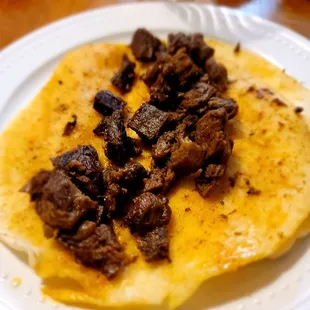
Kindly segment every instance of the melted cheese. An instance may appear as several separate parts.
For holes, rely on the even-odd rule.
[[[227,66],[232,82],[228,94],[238,102],[240,109],[239,115],[229,126],[229,131],[235,142],[234,150],[228,165],[227,175],[220,186],[205,201],[195,190],[192,176],[182,180],[169,194],[173,217],[169,228],[171,243],[170,248],[172,263],[146,264],[137,249],[135,241],[126,228],[120,227],[116,228],[121,243],[126,244],[126,251],[131,255],[137,255],[138,259],[114,280],[109,282],[98,272],[80,265],[54,241],[46,239],[43,234],[42,223],[29,200],[29,196],[18,191],[32,175],[41,169],[51,169],[50,157],[71,149],[79,145],[90,144],[96,148],[102,163],[106,163],[103,148],[103,139],[94,136],[92,132],[101,117],[92,108],[93,97],[99,89],[108,89],[117,94],[109,81],[120,65],[123,52],[132,57],[130,50],[124,45],[99,44],[83,47],[67,55],[58,66],[50,80],[27,108],[23,110],[0,137],[0,200],[0,238],[9,245],[31,254],[31,262],[36,271],[44,280],[43,292],[60,301],[81,305],[104,306],[130,306],[138,304],[156,304],[167,303],[172,309],[183,303],[205,279],[236,269],[247,264],[272,255],[284,249],[288,242],[295,242],[300,224],[307,219],[309,212],[310,135],[304,117],[293,112],[293,104],[303,105],[310,92],[281,71],[257,56],[243,51],[238,55],[233,54],[233,47],[220,42],[209,41],[216,49],[216,58]],[[128,102],[128,115],[132,114],[149,96],[147,88],[141,80],[137,80],[132,92],[122,97]],[[77,125],[70,137],[62,137],[62,131],[73,113],[77,115]],[[250,85],[268,88],[274,92],[274,96],[266,94],[263,99],[257,99],[255,92],[246,92]],[[150,163],[150,154],[145,150],[139,160],[148,168]],[[271,102],[275,95],[287,103],[288,107],[279,107]],[[262,192],[259,196],[248,195],[249,184]],[[233,189],[229,184],[229,177],[238,175]],[[137,65],[136,73],[144,72],[143,66]],[[135,133],[129,130],[129,134],[134,137]]]

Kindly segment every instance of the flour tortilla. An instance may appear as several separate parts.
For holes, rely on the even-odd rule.
[[[136,247],[135,241],[126,228],[116,227],[120,242],[126,244],[126,251],[133,256],[137,255],[138,259],[114,280],[110,282],[100,273],[80,265],[54,241],[44,238],[41,222],[27,196],[18,190],[40,169],[51,169],[51,157],[80,145],[93,145],[97,150],[103,165],[107,162],[103,148],[103,140],[93,135],[92,131],[100,120],[100,116],[92,108],[93,97],[99,89],[108,89],[117,94],[109,81],[120,65],[123,52],[133,57],[128,47],[123,45],[99,44],[82,47],[68,54],[57,67],[51,79],[27,108],[23,110],[0,137],[0,239],[8,245],[31,254],[30,264],[44,281],[43,292],[61,302],[92,306],[127,306],[165,303],[171,308],[176,308],[192,295],[201,283],[209,278],[234,270],[252,262],[280,253],[297,238],[300,226],[308,217],[310,209],[310,151],[310,135],[304,116],[295,114],[293,105],[303,106],[310,97],[308,91],[281,71],[257,56],[243,51],[236,56],[233,52],[233,47],[220,42],[209,41],[216,50],[216,58],[228,68],[231,83],[228,94],[238,102],[240,109],[239,115],[229,126],[229,132],[235,142],[234,150],[228,165],[227,175],[218,189],[213,192],[210,198],[204,200],[195,190],[192,176],[182,180],[169,194],[173,215],[169,229],[171,242],[170,247],[172,262],[149,264],[144,261]],[[128,103],[128,115],[132,114],[149,97],[148,90],[141,80],[137,80],[131,93],[123,96]],[[62,137],[65,124],[71,119],[72,114],[78,115],[77,126],[70,137]],[[254,92],[246,92],[252,84],[257,88],[269,88],[275,95],[266,94],[259,100]],[[148,168],[150,164],[150,154],[145,151],[139,160]],[[249,184],[261,191],[261,195],[248,195]],[[271,102],[276,96],[288,105],[284,108]],[[237,175],[235,187],[229,185],[229,177]],[[136,72],[140,74],[146,69],[138,64]],[[137,137],[129,129],[130,136]]]

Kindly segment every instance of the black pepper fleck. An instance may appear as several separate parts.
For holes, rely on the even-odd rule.
[[[257,189],[255,189],[255,188],[251,186],[247,192],[248,195],[254,195],[256,196],[261,194],[261,191]]]
[[[269,95],[274,95],[273,91],[272,91],[268,88],[261,88],[262,91]]]
[[[296,114],[299,114],[303,112],[304,110],[304,108],[302,107],[296,107],[294,110]]]
[[[224,214],[219,215],[222,217],[220,218],[224,218],[222,219],[226,220],[228,219],[228,216]]]
[[[280,107],[287,107],[287,104],[283,102],[283,101],[278,98],[274,98],[272,101],[272,103],[273,103]]]
[[[247,90],[247,92],[253,92],[255,90],[255,86],[253,85],[251,85]]]
[[[241,44],[239,41],[234,48],[234,52],[235,54],[239,54],[241,49]]]

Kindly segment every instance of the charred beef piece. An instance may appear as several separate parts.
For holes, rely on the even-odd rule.
[[[131,90],[135,77],[134,68],[135,70],[135,63],[131,62],[127,55],[123,55],[122,65],[119,71],[114,76],[111,80],[111,82],[117,89],[123,93],[129,92]]]
[[[221,92],[223,92],[227,90],[228,82],[228,75],[227,70],[223,65],[218,63],[212,58],[205,62],[205,71],[208,75],[210,80],[215,87]]]
[[[185,138],[180,140],[179,139],[178,148],[174,150],[173,149],[170,159],[168,163],[168,167],[175,171],[177,175],[185,176],[195,172],[203,167],[204,161],[204,152],[201,146],[187,138]]]
[[[203,35],[200,33],[195,33],[191,35],[187,35],[183,33],[178,33],[174,34],[168,34],[168,50],[169,54],[174,55],[180,48],[185,48],[186,52],[198,66],[203,66],[206,61],[214,55],[214,49],[210,47],[205,43]]]
[[[212,189],[218,185],[226,170],[226,165],[232,153],[233,145],[233,140],[226,140],[226,143],[222,153],[217,155],[217,157],[210,160],[216,163],[211,163],[206,166],[199,177],[195,179],[196,188],[202,197],[206,198],[211,189]]]
[[[157,194],[159,193],[163,194],[167,193],[173,184],[176,180],[176,176],[174,171],[171,169],[166,167],[162,168],[156,167],[151,171],[150,177],[147,179],[145,179],[145,186],[144,191],[147,192],[152,192]]]
[[[123,209],[121,211],[119,207],[121,202],[127,202],[128,198],[128,193],[127,189],[123,188],[118,184],[116,183],[112,183],[107,186],[106,189],[105,193],[101,200],[102,205],[103,203],[104,209],[104,213],[109,219],[113,216],[117,217],[123,213]]]
[[[117,211],[121,201],[127,201],[128,197],[128,193],[127,189],[120,186],[119,183],[122,176],[122,169],[109,164],[103,171],[103,182],[105,190],[104,194],[101,200],[104,207],[105,214],[109,217]]]
[[[228,120],[229,120],[235,117],[238,113],[238,106],[236,102],[234,100],[229,98],[224,98],[214,97],[209,100],[208,105],[209,109],[212,109],[225,108],[226,112],[228,116]]]
[[[148,103],[141,106],[135,113],[128,123],[128,127],[135,131],[141,138],[148,141],[152,141],[156,139],[165,129],[168,123],[169,119],[169,113],[160,110],[154,106]]]
[[[85,195],[72,183],[70,179],[63,170],[55,170],[51,172],[42,171],[32,178],[28,184],[23,190],[31,194],[31,198],[37,201],[35,207],[44,224],[45,230],[48,228],[50,238],[54,235],[53,229],[59,229],[58,235],[56,240],[68,249],[77,258],[78,262],[91,267],[99,269],[108,279],[113,278],[126,263],[126,258],[111,226],[102,224],[97,227],[98,223],[87,220],[81,222],[82,219],[96,213],[98,208],[98,204]]]
[[[135,198],[129,208],[128,213],[125,218],[125,222],[130,228],[131,232],[141,232],[148,231],[160,226],[164,226],[168,224],[170,220],[171,216],[171,209],[168,204],[168,199],[162,196],[157,196],[150,192],[146,192]]]
[[[134,140],[127,136],[124,124],[124,120],[122,116],[120,111],[115,111],[111,116],[107,117],[102,120],[94,131],[94,133],[100,136],[102,135],[106,143],[106,148],[105,152],[107,157],[111,160],[119,164],[123,164],[131,157],[140,155],[142,151],[137,145]]]
[[[173,149],[173,148],[177,142],[176,132],[174,131],[168,131],[161,135],[158,140],[157,143],[152,146],[152,155],[153,159],[157,162],[163,162],[168,158],[169,158]]]
[[[177,127],[176,130],[176,134],[179,140],[180,139],[184,138],[188,135],[195,129],[197,122],[199,118],[195,115],[187,115],[183,120]]]
[[[199,193],[202,197],[206,198],[211,189],[212,189],[217,186],[220,180],[223,176],[225,174],[226,166],[223,164],[215,165],[217,164],[211,164],[206,167],[206,169],[200,174],[202,175],[195,180],[196,188]]]
[[[97,203],[92,200],[81,192],[62,171],[56,170],[51,173],[48,180],[42,188],[42,194],[39,200],[36,201],[35,207],[38,214],[41,218],[43,222],[51,227],[67,230],[71,230],[86,213],[95,213],[96,211]]]
[[[183,176],[191,174],[204,167],[205,161],[213,158],[220,157],[229,144],[224,131],[227,120],[226,110],[223,108],[207,112],[205,116],[198,121],[195,132],[193,132],[198,118],[197,116],[188,115],[176,129],[177,130],[164,133],[153,147],[152,156],[156,163],[160,165],[166,162],[170,170],[174,171],[177,176]],[[163,179],[159,173],[155,174],[151,173],[152,178],[146,182],[146,188],[154,189],[158,189]],[[188,136],[189,134],[193,137],[194,141],[190,140]]]
[[[52,158],[52,162],[55,168],[63,170],[71,176],[81,173],[92,178],[96,180],[100,178],[101,169],[101,165],[99,159],[98,154],[95,148],[90,145],[85,146],[80,146],[57,157]]]
[[[109,279],[113,279],[127,263],[127,261],[123,249],[118,241],[112,226],[110,225],[102,224],[97,227],[95,223],[86,221],[78,228],[76,232],[68,234],[63,232],[60,232],[57,237],[57,241],[65,247],[76,257],[77,261],[86,266],[98,269]]]
[[[147,177],[148,176],[148,172],[140,163],[133,161],[131,161],[127,163],[126,164],[122,170],[122,175],[120,179],[120,184],[124,187],[128,189],[132,188],[136,189],[140,189],[142,185],[143,181],[143,179]]]
[[[195,127],[198,117],[193,115],[188,115],[177,127],[175,131],[166,132],[158,139],[157,144],[153,146],[152,156],[157,164],[161,164],[167,160],[167,166],[179,176],[183,175],[188,175],[195,172],[203,166],[204,160],[204,149],[199,145],[189,139],[188,135],[192,132]]]
[[[96,111],[105,116],[109,116],[110,115],[115,111],[121,111],[125,108],[126,102],[121,99],[121,98],[114,95],[109,91],[105,90],[98,92],[95,97],[93,106]]]
[[[67,123],[65,126],[63,133],[63,136],[70,136],[76,126],[77,122],[77,117],[76,115],[72,115],[73,120],[68,122]]]
[[[124,210],[119,210],[118,206],[119,206],[121,201],[123,204],[138,191],[142,189],[143,185],[143,181],[148,175],[147,171],[139,162],[130,161],[122,168],[110,166],[104,169],[103,174],[104,186],[106,190],[103,199],[106,212],[110,214],[116,211],[121,215]]]
[[[147,62],[154,61],[156,58],[156,54],[160,52],[164,52],[166,48],[164,44],[157,38],[150,33],[150,32],[143,28],[139,28],[141,29],[136,30],[132,39],[130,46],[134,55],[136,59],[142,62]]]
[[[206,178],[219,178],[223,176],[225,172],[226,166],[223,164],[212,164],[208,165],[203,173],[203,176]]]
[[[106,186],[113,183],[119,183],[122,177],[122,174],[123,168],[119,168],[119,167],[112,164],[108,164],[103,171],[103,182]]]
[[[95,135],[100,137],[105,135],[106,127],[106,123],[103,118],[98,124],[94,130],[93,128],[93,132]]]
[[[80,224],[77,228],[70,232],[63,231],[57,235],[58,239],[65,240],[71,240],[71,242],[78,242],[86,239],[90,236],[95,232],[97,226],[95,222],[87,220],[86,220]]]
[[[35,175],[30,179],[26,185],[22,187],[20,191],[23,192],[27,193],[30,195],[30,199],[31,201],[35,201],[41,199],[43,192],[43,188],[44,186],[48,181],[52,171],[42,170]]]
[[[185,146],[189,146],[189,141],[183,139],[193,130],[198,119],[198,117],[193,115],[187,115],[183,120],[177,127],[175,131],[169,131],[160,136],[157,142],[152,148],[152,156],[154,160],[157,164],[161,165],[170,158],[172,152],[176,151],[180,148],[182,143],[186,143],[182,147],[183,151],[180,149],[179,155],[184,154]],[[198,152],[198,149],[192,144],[192,151],[193,153],[195,148]],[[191,152],[189,148],[186,149]],[[174,156],[174,161],[176,158]]]
[[[138,248],[145,257],[147,261],[153,261],[167,258],[169,261],[169,245],[167,224],[169,224],[171,216],[171,210],[168,204],[168,199],[162,196],[157,196],[149,192],[146,192],[135,198],[130,207],[127,215],[125,218],[125,223],[129,226],[132,233],[137,233],[138,237],[137,240]]]
[[[189,86],[193,83],[197,81],[202,74],[202,70],[195,65],[185,52],[185,49],[179,49],[176,54],[172,56],[167,58],[166,62],[163,64],[162,68],[161,73],[165,81],[166,81],[173,87],[177,90],[187,90]]]
[[[94,147],[89,145],[87,146],[80,146],[57,157],[52,158],[52,162],[55,168],[62,170],[71,178],[73,182],[80,190],[94,199],[98,194],[102,179],[101,176],[101,171],[102,169],[97,152]]]
[[[183,99],[179,107],[180,110],[183,110],[189,112],[194,112],[200,109],[206,108],[207,110],[208,106],[208,103],[211,97],[212,97],[216,94],[217,90],[212,86],[204,82],[200,82],[196,84],[194,88],[193,88],[185,94]]]
[[[158,78],[161,73],[163,65],[167,59],[171,59],[167,56],[163,55],[164,56],[159,57],[154,64],[150,65],[147,70],[141,77],[145,84],[149,87],[150,87],[156,82]]]
[[[144,234],[144,235],[137,238],[137,242],[138,248],[145,257],[148,262],[161,260],[164,259],[168,259],[170,262],[169,251],[169,245],[168,230],[166,226],[162,227],[157,227],[153,230]]]
[[[155,64],[149,68],[143,78],[146,83],[150,88],[150,95],[152,104],[163,110],[175,110],[181,99],[179,92],[187,91],[192,84],[196,82],[203,73],[201,69],[194,64],[190,57],[186,54],[184,49],[180,49],[175,55],[171,56],[166,55],[157,60]]]
[[[185,118],[186,114],[185,112],[177,111],[173,112],[169,112],[168,122],[168,126],[169,130],[171,130],[175,129],[178,124]]]
[[[226,136],[224,131],[227,120],[227,114],[224,108],[219,109],[207,112],[197,123],[196,129],[192,136],[197,144],[202,147],[206,154],[205,159],[216,156],[222,153],[224,149],[227,142]]]

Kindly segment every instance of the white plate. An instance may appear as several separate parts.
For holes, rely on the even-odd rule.
[[[0,131],[4,128],[11,119],[22,107],[26,105],[46,82],[61,57],[70,50],[80,45],[98,41],[117,42],[128,42],[134,30],[143,25],[158,35],[165,36],[172,31],[201,32],[208,36],[235,43],[241,41],[243,47],[254,51],[288,72],[310,89],[310,44],[308,40],[285,28],[257,17],[245,15],[237,11],[207,5],[160,3],[141,3],[106,8],[88,12],[68,18],[36,31],[13,44],[0,53]],[[252,309],[310,309],[310,299],[306,300],[310,294],[310,237],[299,242],[289,254],[279,260],[261,262],[244,268],[236,273],[229,274],[210,280],[200,288],[193,298],[182,307],[183,310],[188,309]],[[42,298],[40,291],[40,279],[12,252],[0,245],[0,308],[17,310],[32,309],[73,309]],[[15,288],[12,281],[15,276],[21,278],[23,282]]]

